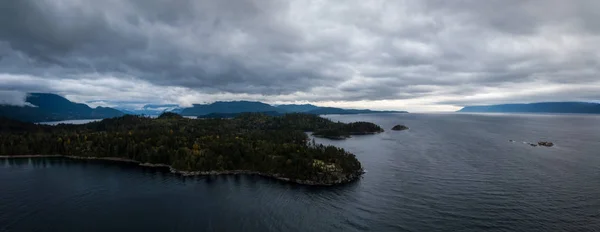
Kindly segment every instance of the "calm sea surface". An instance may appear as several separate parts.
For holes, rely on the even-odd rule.
[[[68,120],[58,121],[40,122],[36,124],[50,125],[55,126],[55,125],[64,124],[73,124],[77,125],[80,124],[84,124],[92,122],[94,122],[102,120],[103,119],[79,119],[75,120]],[[159,116],[157,115],[144,115],[144,117],[156,118]],[[191,119],[195,119],[198,117],[194,116],[183,116],[183,117]]]
[[[103,119],[79,119],[75,120],[70,120],[58,121],[40,122],[36,124],[49,125],[50,125],[67,124],[76,124],[76,125],[80,124],[84,124],[92,122],[94,122],[102,120]]]
[[[254,176],[231,176],[182,178],[160,170],[98,161],[76,161],[57,158],[0,160],[0,231],[281,231],[600,231],[600,116],[581,115],[381,114],[372,115],[328,116],[337,121],[371,121],[385,128],[387,132],[371,136],[357,136],[344,141],[316,140],[321,143],[334,144],[355,153],[368,172],[356,183],[329,188],[300,186]],[[542,140],[553,141],[557,146],[550,148],[530,146],[522,142],[536,142]],[[387,130],[396,124],[406,124],[411,130],[399,132]]]

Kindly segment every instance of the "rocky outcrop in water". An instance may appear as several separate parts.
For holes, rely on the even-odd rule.
[[[545,141],[541,141],[537,143],[537,145],[547,147],[553,147],[554,145],[554,143]]]
[[[397,131],[408,130],[409,128],[403,125],[397,125],[393,127],[392,130]]]
[[[524,140],[523,144],[525,144],[529,145],[533,147],[539,147],[537,146],[544,147],[553,147],[554,145],[554,143],[552,142],[544,141],[540,141],[536,143],[525,142]],[[508,141],[512,143],[517,142],[514,140],[510,140]]]

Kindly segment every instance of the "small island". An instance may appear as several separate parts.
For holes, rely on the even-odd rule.
[[[537,145],[539,146],[548,147],[553,147],[554,145],[554,143],[545,141],[539,141]]]
[[[529,145],[533,147],[553,147],[555,144],[553,142],[545,141],[540,141],[536,143],[526,142],[522,142],[525,144]],[[517,141],[511,139],[509,142],[513,143]]]
[[[397,131],[408,130],[409,128],[403,125],[395,125],[392,129],[392,130]]]
[[[144,166],[169,168],[171,172],[185,175],[254,174],[307,185],[332,185],[349,182],[358,179],[363,173],[363,168],[354,155],[340,148],[318,144],[310,140],[306,132],[313,132],[317,136],[328,138],[345,138],[351,135],[373,134],[384,131],[379,126],[367,122],[345,123],[335,122],[315,115],[296,113],[274,116],[257,113],[240,114],[231,119],[209,118],[200,120],[185,118],[173,113],[165,113],[157,118],[128,115],[80,125],[67,125],[63,124],[55,126],[41,125],[0,118],[0,157],[25,157],[56,156],[74,159],[95,159],[137,163]]]

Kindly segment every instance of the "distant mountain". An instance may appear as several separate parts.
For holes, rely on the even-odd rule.
[[[145,109],[159,109],[163,108],[164,109],[170,109],[177,108],[180,106],[176,104],[147,104],[142,108]]]
[[[330,107],[318,107],[317,109],[311,110],[305,113],[322,115],[329,114],[364,114],[383,113],[409,113],[405,111],[376,111],[365,109],[346,109]]]
[[[408,113],[405,111],[374,111],[370,110],[348,109],[329,107],[321,107],[309,104],[296,105],[296,104],[281,105],[273,106],[262,102],[242,101],[232,101],[230,102],[217,102],[210,104],[196,104],[192,107],[183,109],[181,114],[185,116],[197,116],[210,115],[207,117],[225,117],[225,118],[234,116],[239,113],[254,112],[264,112],[270,115],[278,114],[293,113],[326,114],[358,114],[381,113]]]
[[[260,102],[244,101],[236,101],[224,102],[220,101],[209,104],[194,104],[193,107],[183,109],[181,114],[185,116],[198,116],[205,115],[213,113],[222,113],[229,114],[233,113],[252,112],[267,112],[272,111],[281,113],[285,113],[286,111],[282,109],[275,107],[265,103]]]
[[[499,113],[577,113],[600,114],[600,104],[596,103],[578,102],[540,102],[542,103],[520,104],[506,104],[498,105],[476,106],[467,106],[457,112],[476,112]]]
[[[299,113],[306,112],[320,108],[320,107],[310,104],[282,104],[284,105],[280,105],[274,106],[285,111],[286,112],[297,112]]]
[[[109,118],[116,117],[124,115],[124,113],[116,109],[115,109],[108,107],[103,107],[99,106],[92,110],[89,118],[94,119]],[[84,117],[88,117],[86,116],[84,115]]]
[[[205,115],[198,116],[197,118],[233,118],[239,116],[237,115],[248,113],[246,112],[242,112],[238,113],[212,113]],[[280,116],[284,114],[285,113],[282,113],[274,111],[266,111],[264,112],[257,112],[259,113],[270,116]]]
[[[128,114],[139,115],[159,115],[165,112],[181,113],[183,109],[178,106],[180,105],[174,104],[148,104],[144,106],[140,109],[118,108],[121,111]]]
[[[121,116],[125,113],[112,108],[104,107],[91,108],[85,104],[72,102],[61,96],[55,94],[43,93],[29,93],[25,101],[36,107],[27,106],[0,105],[0,115],[5,117],[22,121],[32,122],[55,121],[81,119],[91,119],[108,118]]]

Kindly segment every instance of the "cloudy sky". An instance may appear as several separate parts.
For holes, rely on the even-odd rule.
[[[61,94],[74,101],[87,102],[93,105],[140,105],[146,103],[175,103],[185,105],[223,100],[255,100],[273,103],[312,103],[330,106],[418,111],[450,111],[468,105],[515,102],[554,101],[599,101],[600,95],[600,0],[368,0],[102,0],[0,0],[0,104],[22,104],[26,92],[49,92]]]

